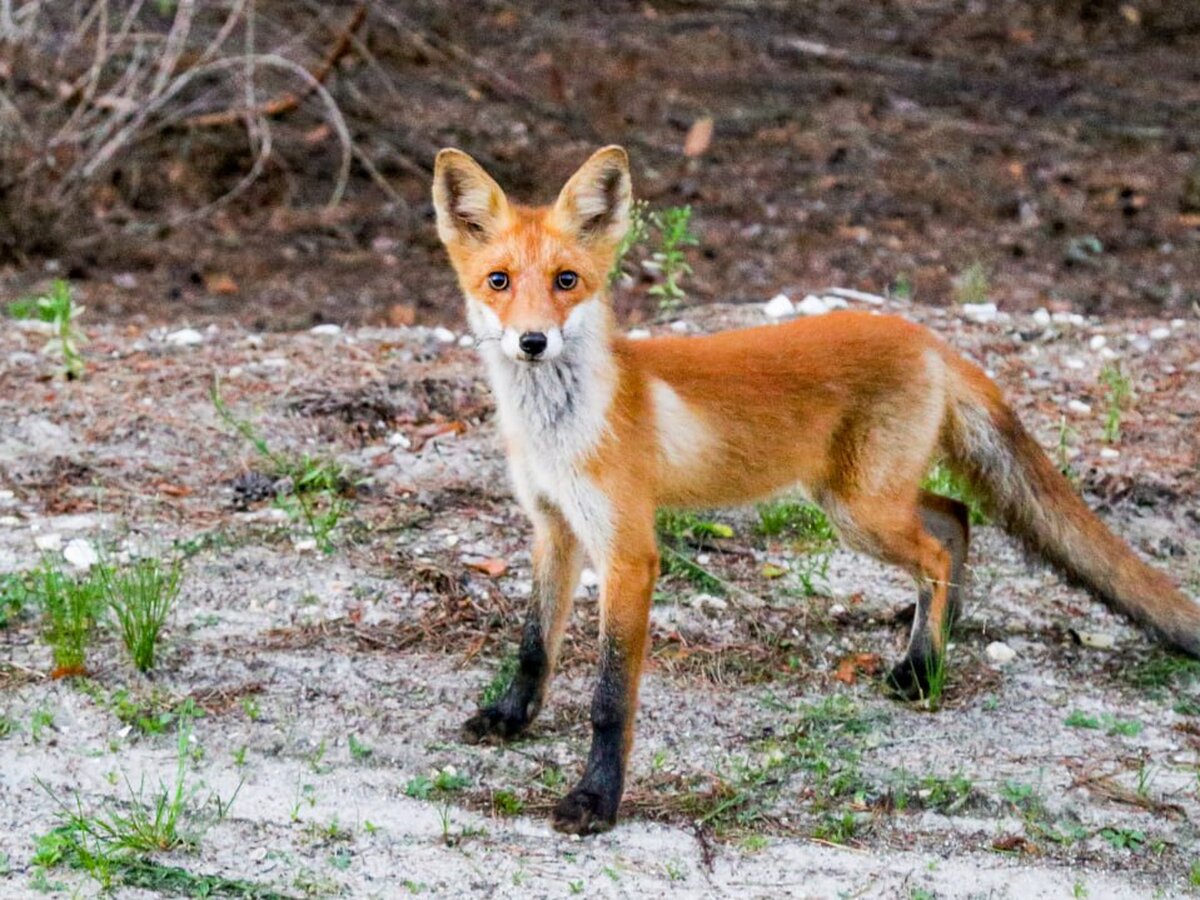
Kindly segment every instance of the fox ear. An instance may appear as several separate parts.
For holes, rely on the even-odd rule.
[[[553,210],[553,220],[558,227],[585,240],[601,240],[613,243],[619,242],[628,228],[632,191],[628,157],[625,150],[620,146],[610,145],[595,152],[570,179],[559,194]]]
[[[436,157],[433,181],[433,199],[436,215],[438,234],[443,243],[448,245],[464,241],[487,240],[503,227],[509,216],[509,206],[503,190],[471,156],[457,149],[449,148],[440,151]]]

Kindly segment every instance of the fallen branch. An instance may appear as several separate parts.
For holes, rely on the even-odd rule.
[[[298,92],[291,92],[265,102],[254,108],[233,108],[217,112],[198,115],[184,120],[183,126],[193,128],[221,127],[236,124],[245,120],[247,116],[258,118],[275,118],[298,108],[303,99],[313,92],[317,85],[323,84],[339,61],[349,53],[354,45],[354,35],[365,19],[368,5],[364,2],[356,7],[348,22],[339,33],[337,40],[318,66],[308,72],[310,79],[304,89]]]

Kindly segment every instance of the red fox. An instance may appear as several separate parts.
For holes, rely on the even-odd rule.
[[[582,780],[556,805],[552,824],[563,832],[587,834],[614,826],[626,774],[654,585],[660,571],[654,519],[658,507],[711,507],[744,503],[798,489],[823,509],[846,545],[908,570],[918,583],[917,610],[906,654],[886,677],[892,690],[906,699],[923,696],[942,657],[950,625],[959,612],[969,533],[967,509],[960,502],[923,491],[921,483],[934,460],[943,459],[978,490],[997,520],[1035,552],[1179,649],[1200,657],[1200,607],[1141,559],[1090,511],[1005,404],[997,385],[928,330],[897,317],[850,312],[706,336],[626,340],[615,330],[607,278],[630,220],[631,180],[625,150],[613,145],[599,150],[570,178],[551,207],[515,205],[480,165],[460,150],[444,149],[437,155],[433,184],[437,227],[465,296],[467,316],[490,375],[515,492],[534,528],[532,604],[520,643],[518,672],[501,698],[466,721],[463,736],[471,741],[514,738],[529,726],[544,701],[585,554],[601,575],[601,669],[591,708],[592,744]]]

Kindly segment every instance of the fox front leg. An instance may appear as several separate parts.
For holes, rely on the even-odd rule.
[[[622,553],[607,567],[601,599],[601,651],[600,672],[591,707],[592,742],[584,775],[578,784],[556,805],[551,822],[558,831],[583,835],[608,830],[615,824],[632,743],[639,683],[646,646],[650,605],[660,565],[650,517],[640,538],[625,546]]]
[[[463,737],[470,743],[514,738],[525,731],[539,712],[554,668],[582,564],[582,558],[578,542],[559,512],[547,507],[540,507],[534,518],[535,533],[533,557],[534,578],[530,609],[522,632],[516,673],[502,696],[494,703],[481,709],[464,724]]]

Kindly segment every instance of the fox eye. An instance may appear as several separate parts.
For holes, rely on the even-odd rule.
[[[508,288],[509,284],[509,276],[503,272],[497,271],[490,273],[487,277],[487,282],[489,287],[493,290],[498,291],[502,291]]]
[[[568,270],[559,273],[556,277],[555,281],[555,285],[558,290],[569,291],[575,288],[578,284],[579,276],[573,271]]]

